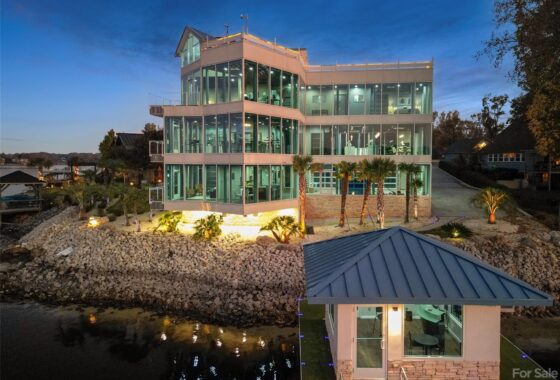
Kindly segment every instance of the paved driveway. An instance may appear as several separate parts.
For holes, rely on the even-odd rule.
[[[473,217],[477,218],[484,217],[484,211],[473,206],[469,201],[477,191],[464,185],[454,177],[438,167],[437,162],[433,162],[432,169],[432,212],[434,216],[443,217]]]

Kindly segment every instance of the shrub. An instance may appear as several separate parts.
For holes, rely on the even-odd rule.
[[[116,220],[117,216],[115,214],[111,213],[107,214],[107,215],[109,222],[114,222]]]
[[[107,208],[107,212],[115,215],[116,216],[122,216],[124,212],[123,213],[122,204],[120,200],[119,200]]]
[[[295,235],[300,234],[300,230],[298,225],[295,220],[292,216],[278,216],[273,218],[269,223],[261,227],[260,231],[270,231],[278,242],[285,244],[289,243],[290,238]]]
[[[158,221],[158,225],[152,230],[155,232],[159,230],[162,226],[166,232],[177,232],[177,226],[182,218],[182,211],[165,211],[159,216]]]
[[[206,218],[202,218],[196,221],[194,228],[196,233],[192,236],[196,240],[211,240],[221,235],[222,231],[220,227],[224,221],[222,215],[216,214],[209,214]]]
[[[478,188],[491,187],[505,189],[505,186],[498,184],[493,180],[489,178],[480,172],[469,170],[458,166],[452,163],[444,161],[439,161],[439,167],[453,176],[470,185]]]
[[[463,238],[472,236],[473,232],[467,227],[461,223],[450,222],[437,228],[424,232],[427,234],[431,234],[436,235],[442,238]]]

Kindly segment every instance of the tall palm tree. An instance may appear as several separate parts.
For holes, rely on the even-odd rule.
[[[346,210],[346,202],[349,184],[355,171],[356,171],[357,164],[345,161],[341,161],[339,164],[334,165],[337,177],[342,181],[341,186],[341,201],[340,214],[338,226],[343,228],[345,224]]]
[[[395,172],[396,168],[396,164],[392,159],[388,158],[381,158],[377,157],[372,160],[372,170],[374,173],[373,177],[377,187],[376,191],[377,195],[377,219],[380,224],[380,228],[384,228],[384,181],[386,177]]]
[[[365,186],[363,197],[362,206],[361,208],[359,225],[363,225],[365,217],[367,206],[367,202],[369,198],[371,191],[372,183],[375,179],[375,175],[373,161],[365,159],[358,163],[357,171],[358,173],[358,179],[364,182]]]
[[[416,220],[418,220],[418,189],[422,187],[423,186],[423,182],[420,178],[416,177],[411,180],[411,185],[413,192],[413,198],[414,202],[413,209],[413,215]]]
[[[298,207],[298,220],[301,232],[305,234],[305,219],[306,197],[306,190],[307,186],[306,175],[308,171],[318,171],[322,170],[322,164],[318,163],[313,163],[313,157],[308,155],[304,156],[296,155],[293,158],[293,168],[298,175],[298,193],[299,191],[298,200],[299,198]]]
[[[406,203],[405,218],[404,222],[409,224],[410,218],[410,197],[411,183],[411,179],[421,172],[421,168],[417,165],[413,163],[400,163],[398,166],[398,170],[406,173],[406,180],[405,195]]]

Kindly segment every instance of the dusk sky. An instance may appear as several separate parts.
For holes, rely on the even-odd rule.
[[[135,132],[141,130],[147,121],[162,125],[162,119],[149,116],[148,105],[161,103],[162,97],[177,102],[180,98],[179,58],[174,57],[174,49],[186,24],[214,35],[224,35],[224,23],[230,24],[230,34],[241,30],[240,13],[249,13],[249,32],[289,47],[307,47],[311,64],[387,62],[435,59],[434,111],[458,109],[465,118],[480,109],[481,98],[487,93],[517,95],[520,91],[507,77],[508,65],[500,69],[493,68],[487,56],[476,61],[475,55],[494,30],[491,0],[450,1],[384,1],[378,0],[326,2],[321,1],[243,2],[92,0],[3,0],[1,12],[1,151],[6,153],[42,151],[57,153],[80,152],[96,152],[106,130]]]

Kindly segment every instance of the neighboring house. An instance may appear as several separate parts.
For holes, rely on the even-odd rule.
[[[12,173],[20,172],[39,180],[39,171],[37,167],[35,167],[24,165],[10,164],[0,165],[0,178]],[[23,184],[13,183],[9,188],[5,188],[2,193],[3,196],[10,196],[20,194],[27,192],[29,188]]]
[[[5,214],[21,212],[41,211],[41,198],[39,188],[45,185],[44,181],[39,180],[36,175],[29,174],[29,170],[25,171],[23,168],[14,170],[2,170],[0,173],[7,172],[7,174],[0,174],[0,214]]]
[[[511,125],[498,134],[494,140],[481,150],[480,155],[480,161],[483,167],[490,170],[503,168],[512,169],[517,169],[520,173],[527,174],[534,171],[544,164],[544,158],[535,151],[535,140],[533,134],[526,125],[520,123]]]
[[[476,138],[478,139],[464,139],[456,141],[449,146],[446,151],[442,159],[444,161],[454,163],[462,161],[468,164],[474,160],[477,161],[477,153],[488,144],[484,139]]]
[[[492,380],[499,380],[500,358],[500,323],[501,307],[522,306],[549,306],[553,304],[552,297],[451,245],[400,227],[347,236],[303,245],[307,293],[307,299],[310,304],[326,304],[325,320],[332,354],[338,379],[439,379],[478,378]]]
[[[126,149],[130,150],[135,148],[138,141],[140,139],[144,137],[144,133],[135,133],[117,132],[116,135],[115,145],[118,146],[122,146]]]
[[[376,157],[388,157],[398,162],[415,163],[420,166],[423,185],[419,190],[421,216],[431,216],[431,158],[433,61],[336,65],[310,65],[307,60],[307,50],[300,48],[288,48],[246,33],[215,37],[186,26],[177,47],[176,54],[181,60],[181,105],[159,105],[150,107],[150,114],[164,118],[164,139],[162,152],[154,145],[152,156],[165,164],[164,205],[166,210],[209,211],[242,215],[294,212],[298,206],[297,176],[292,167],[293,156],[297,154],[312,155],[315,162],[324,163],[324,171],[309,174],[308,189],[312,195],[308,199],[307,217],[312,218],[331,217],[337,214],[333,204],[339,201],[339,181],[334,174],[334,165],[343,160],[355,162]],[[385,180],[386,216],[399,216],[404,213],[405,173],[399,171]],[[352,180],[347,205],[348,216],[355,217],[359,215],[364,185],[361,181]]]

